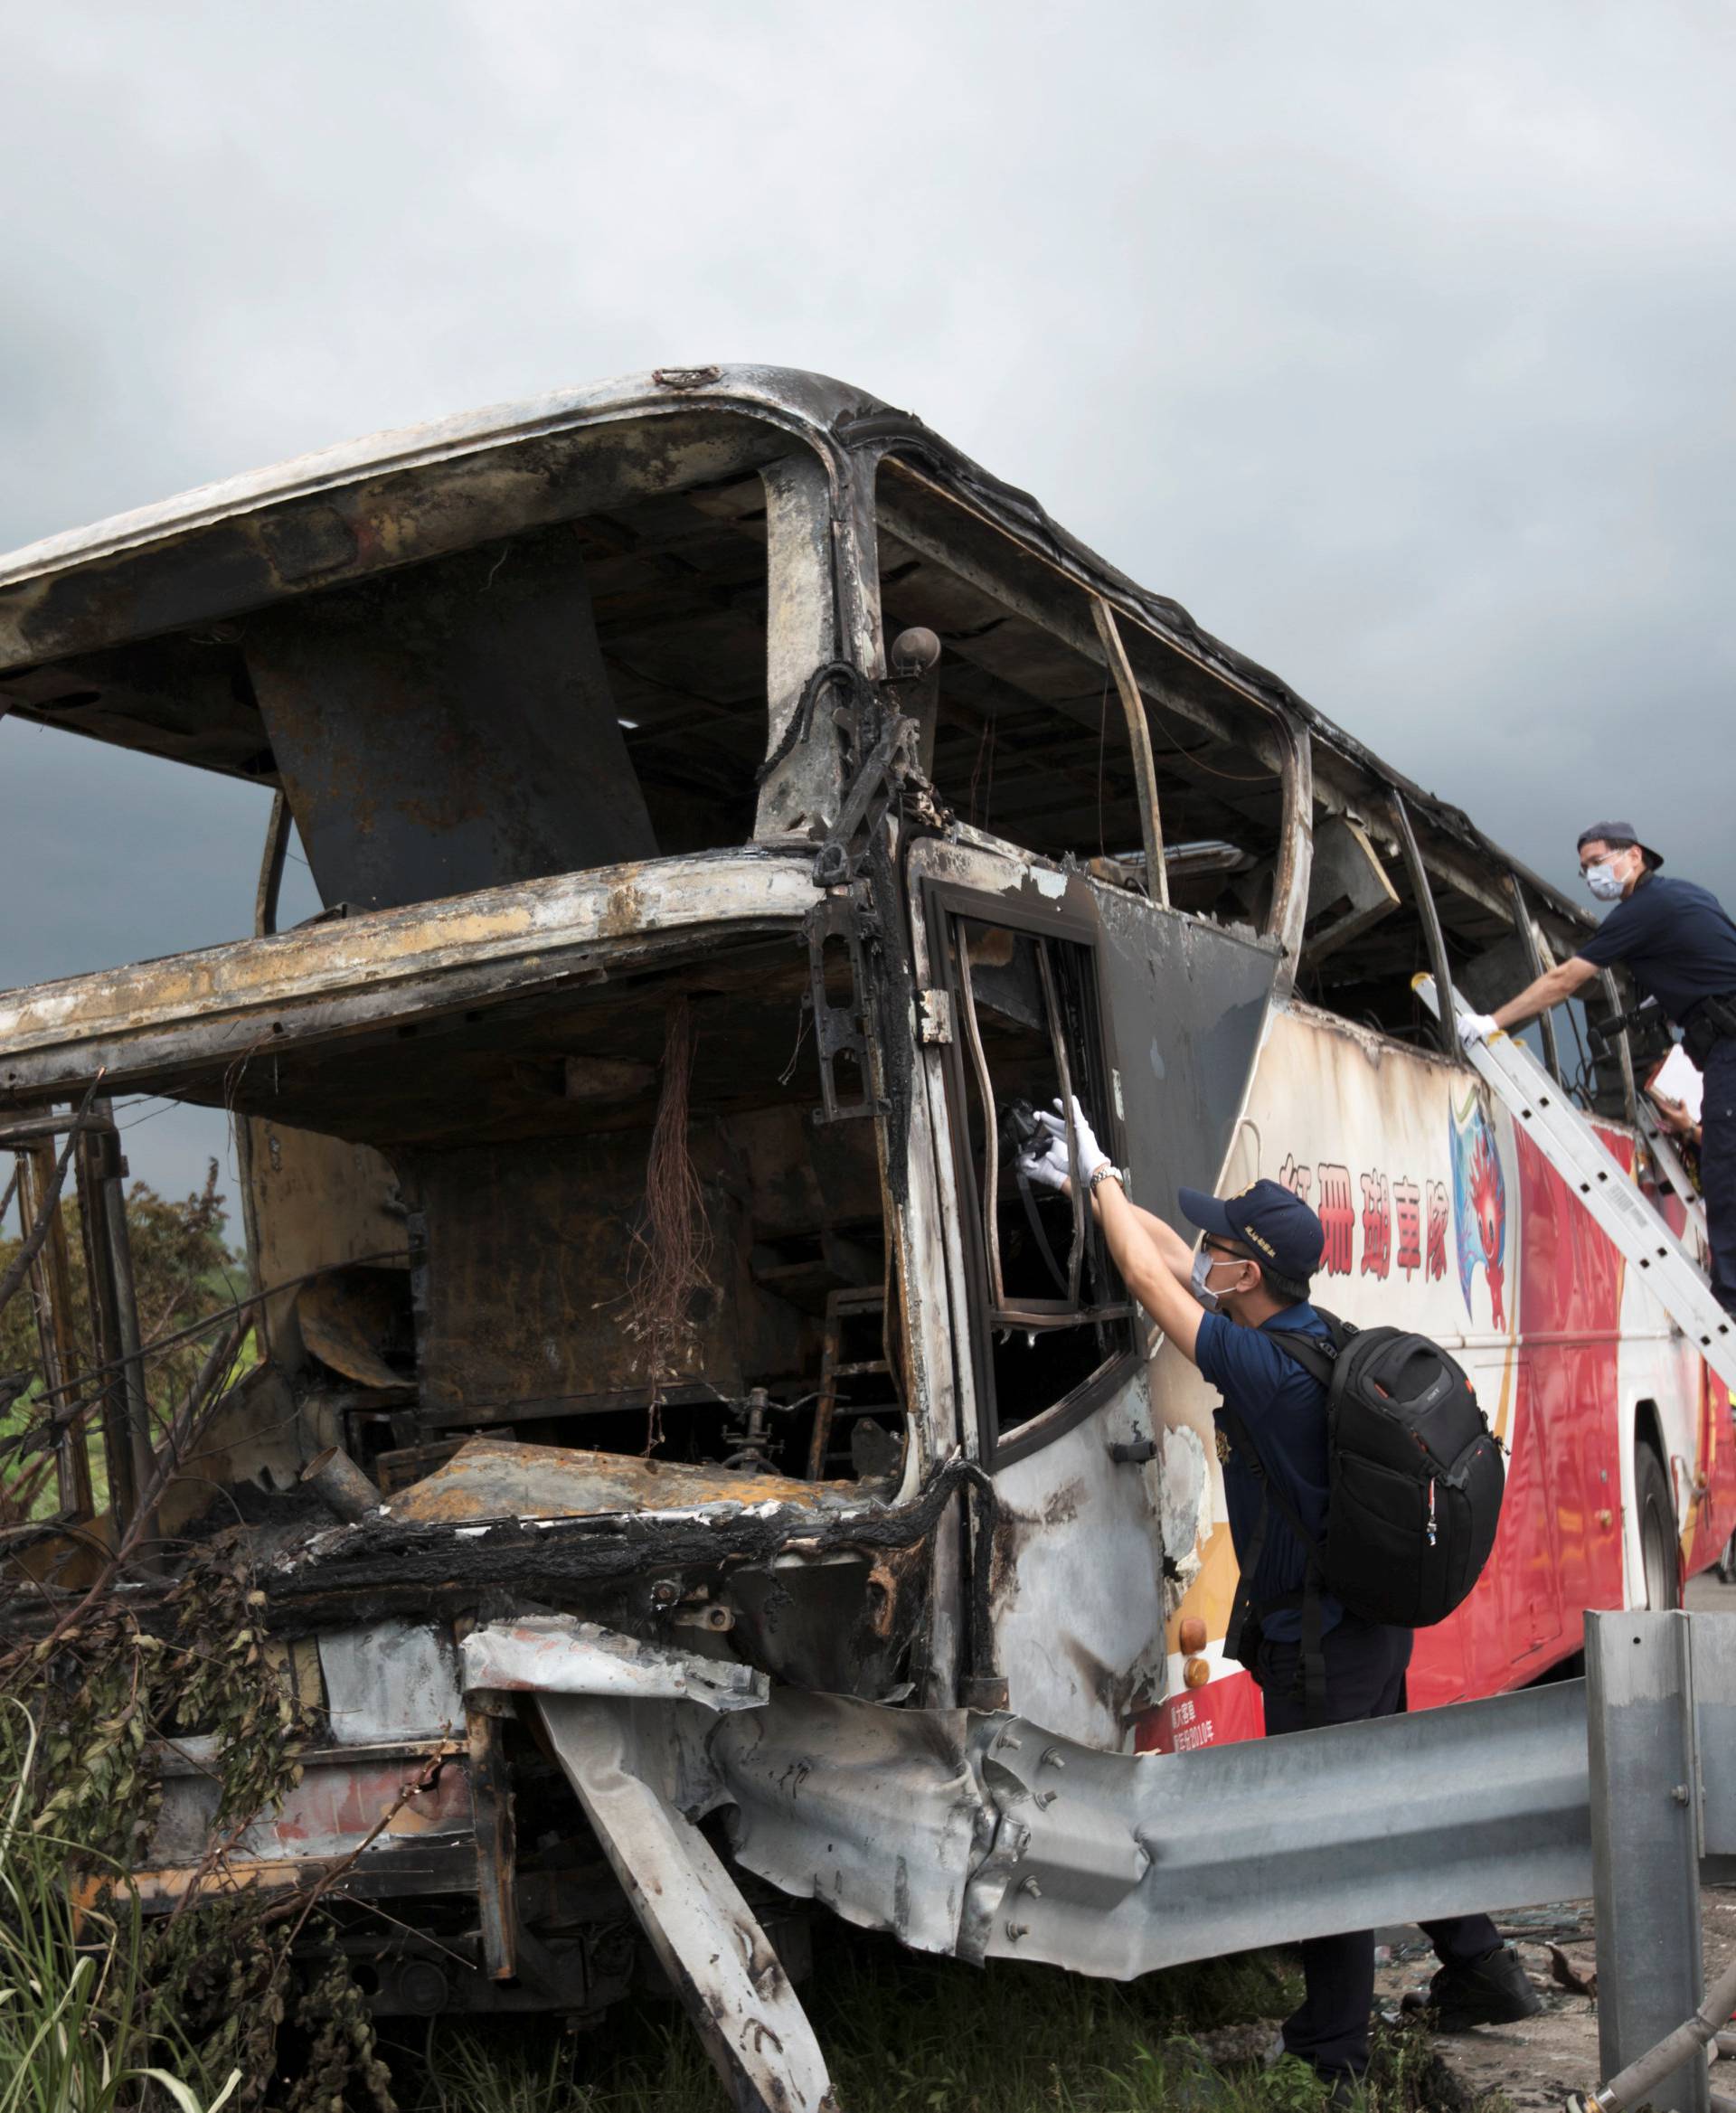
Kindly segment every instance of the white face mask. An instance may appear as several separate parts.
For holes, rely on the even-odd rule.
[[[1220,1310],[1222,1302],[1219,1294],[1211,1288],[1206,1280],[1214,1259],[1206,1249],[1201,1248],[1194,1255],[1189,1287],[1194,1297],[1206,1311],[1214,1313]]]
[[[1600,901],[1612,901],[1621,899],[1625,884],[1621,877],[1607,863],[1593,866],[1585,875],[1586,884],[1595,898]]]

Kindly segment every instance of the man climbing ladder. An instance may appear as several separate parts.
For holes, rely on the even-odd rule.
[[[1490,1014],[1463,1012],[1458,1025],[1468,1050],[1545,1012],[1616,963],[1625,964],[1640,989],[1683,1031],[1684,1048],[1704,1078],[1700,1170],[1712,1261],[1711,1291],[1726,1312],[1736,1312],[1736,925],[1710,891],[1685,880],[1660,877],[1661,855],[1640,840],[1630,821],[1594,822],[1578,839],[1581,875],[1594,897],[1616,906],[1575,956],[1550,969]]]

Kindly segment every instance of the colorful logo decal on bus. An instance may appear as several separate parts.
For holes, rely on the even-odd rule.
[[[1471,1286],[1477,1267],[1483,1266],[1489,1284],[1495,1328],[1505,1329],[1504,1270],[1506,1210],[1505,1180],[1494,1131],[1474,1087],[1461,1108],[1453,1109],[1451,1130],[1455,1217],[1459,1277],[1467,1313],[1472,1311]]]

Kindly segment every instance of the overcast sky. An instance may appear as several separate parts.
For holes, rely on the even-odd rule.
[[[1713,2],[1170,0],[1063,9],[1008,0],[881,5],[297,0],[278,8],[0,0],[7,90],[0,344],[0,549],[355,434],[654,365],[754,359],[831,372],[923,417],[1145,583],[1165,593],[1565,886],[1583,821],[1630,810],[1680,870],[1735,901],[1730,571],[1736,488],[1736,8]],[[0,984],[14,984],[245,933],[267,801],[260,792],[0,721],[0,849],[11,911],[0,934]],[[175,1190],[195,1182],[210,1123],[169,1110],[131,1133],[134,1171]]]

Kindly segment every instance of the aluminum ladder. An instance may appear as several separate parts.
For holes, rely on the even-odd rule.
[[[1709,1245],[1704,1206],[1685,1169],[1671,1133],[1663,1125],[1644,1092],[1637,1096],[1638,1125],[1664,1179],[1684,1205],[1687,1219],[1703,1245]]]
[[[1552,1167],[1646,1283],[1670,1316],[1716,1373],[1736,1394],[1736,1320],[1714,1298],[1704,1275],[1602,1143],[1592,1126],[1523,1043],[1503,1033],[1466,1048],[1472,1068],[1496,1094]],[[1423,1004],[1439,1017],[1439,1006],[1433,978],[1424,974],[1412,984]],[[1460,1019],[1470,1009],[1455,1003]]]

